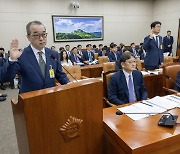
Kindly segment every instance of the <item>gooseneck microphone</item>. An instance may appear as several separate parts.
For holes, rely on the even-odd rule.
[[[180,88],[180,85],[175,82],[170,76],[166,74],[165,77],[170,80],[176,85]]]
[[[77,82],[78,82],[74,76],[62,65],[61,64],[53,54],[50,55],[50,56],[53,60],[57,61],[59,65],[65,69],[68,73],[68,75],[69,73],[71,77]]]
[[[158,123],[159,126],[163,126],[173,128],[173,127],[176,123],[178,116],[176,115],[172,115],[172,114],[167,112],[157,113],[141,113],[143,112],[139,113],[130,113],[126,112],[124,113],[119,110],[116,112],[116,115],[131,114],[166,114],[164,115],[160,118],[160,119]]]

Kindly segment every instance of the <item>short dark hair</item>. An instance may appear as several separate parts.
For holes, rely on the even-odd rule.
[[[93,46],[91,44],[87,44],[86,47],[88,47]]]
[[[74,47],[70,50],[73,51],[75,49],[77,49],[77,47]]]
[[[111,48],[117,47],[117,45],[113,43],[111,46]]]
[[[62,50],[60,51],[64,50],[64,47],[60,47],[59,50]]]
[[[130,52],[126,52],[122,53],[120,60],[120,62],[126,62],[126,60],[131,59],[129,58],[134,57],[135,58],[134,54]]]
[[[68,44],[66,45],[65,46],[65,47],[69,46],[70,48],[70,45]]]
[[[1,47],[0,50],[6,51],[5,50],[5,49]]]
[[[159,24],[161,25],[161,22],[157,21],[153,21],[155,22],[151,23],[151,29],[155,27],[158,23]]]
[[[103,44],[99,44],[99,48],[101,46],[103,46]]]
[[[93,48],[96,48],[96,45],[93,45]]]
[[[167,33],[172,31],[168,30]]]
[[[39,25],[40,25],[44,26],[45,30],[46,32],[46,30],[45,26],[39,21],[33,21],[29,22],[26,26],[26,30],[28,36],[29,35],[31,34],[30,27],[32,24]]]
[[[79,44],[79,45],[76,46],[79,47],[81,46],[81,47],[83,46]]]
[[[113,42],[111,43],[110,44],[110,48],[114,48],[111,46],[115,43]]]
[[[131,46],[136,43],[134,43],[134,42],[129,45]]]

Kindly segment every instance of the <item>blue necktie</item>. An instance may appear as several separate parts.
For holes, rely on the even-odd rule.
[[[92,58],[90,51],[88,54],[89,56],[89,61],[92,62],[93,61]]]
[[[129,93],[129,102],[135,102],[135,100],[133,90],[134,88],[131,75],[129,75],[128,89]]]

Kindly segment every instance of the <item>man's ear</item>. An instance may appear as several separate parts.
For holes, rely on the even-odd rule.
[[[124,64],[126,63],[122,62],[121,63],[122,68],[124,68]]]

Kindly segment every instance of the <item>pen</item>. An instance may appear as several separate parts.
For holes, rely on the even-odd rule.
[[[140,103],[153,107],[152,105],[142,102],[140,102]]]

